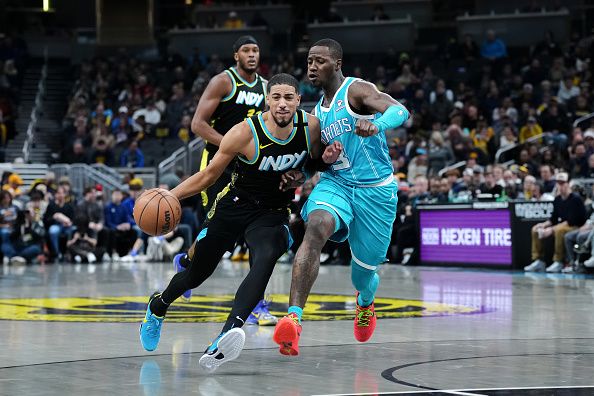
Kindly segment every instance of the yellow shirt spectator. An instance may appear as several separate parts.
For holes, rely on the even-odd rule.
[[[528,139],[535,136],[541,135],[543,132],[542,128],[536,121],[535,117],[529,117],[527,125],[523,126],[520,131],[519,138],[519,143],[524,143]],[[541,141],[541,137],[538,140],[539,144]]]

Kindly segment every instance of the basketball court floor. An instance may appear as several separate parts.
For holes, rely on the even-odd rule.
[[[352,335],[354,298],[347,267],[323,267],[305,312],[300,357],[281,356],[272,340],[273,327],[246,327],[247,345],[239,358],[210,375],[200,369],[197,362],[209,342],[217,335],[230,308],[233,293],[247,271],[247,264],[221,263],[214,276],[195,292],[191,303],[176,303],[165,322],[159,347],[154,353],[145,352],[140,345],[138,331],[148,295],[164,286],[173,274],[171,264],[147,264],[64,265],[21,267],[4,266],[0,272],[0,395],[267,395],[404,394],[465,395],[594,395],[594,280],[584,275],[529,275],[500,271],[384,266],[376,306],[380,318],[374,337],[366,344],[357,343]],[[278,264],[269,286],[274,314],[286,313],[291,266]]]

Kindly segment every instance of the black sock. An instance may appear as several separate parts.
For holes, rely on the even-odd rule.
[[[169,306],[169,304],[166,304],[163,300],[161,295],[157,296],[151,300],[150,307],[151,312],[155,315],[160,317],[164,317]]]
[[[188,268],[191,262],[187,253],[183,256],[181,257],[180,262],[181,266],[184,268]]]
[[[232,329],[233,328],[241,328],[245,323],[246,322],[237,316],[234,317],[229,317],[226,322],[222,330],[222,333],[226,332]]]

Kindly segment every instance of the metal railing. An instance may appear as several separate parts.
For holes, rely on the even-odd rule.
[[[593,112],[579,118],[574,121],[573,126],[574,128],[578,126],[582,122],[594,117],[594,112]]]
[[[71,182],[72,190],[81,195],[85,187],[91,185],[102,184],[104,193],[109,196],[114,189],[120,189],[125,190],[126,186],[121,183],[121,177],[115,178],[110,174],[101,171],[86,164],[53,164],[49,169],[55,173],[57,179],[63,176],[68,176]]]
[[[196,168],[197,171],[203,150],[202,149],[205,145],[205,141],[199,137],[194,139],[185,146],[183,146],[174,151],[171,155],[160,163],[157,168],[157,178],[159,179],[167,173],[174,171],[176,167],[181,167],[185,174],[192,174]],[[198,166],[192,166],[197,162]]]
[[[515,149],[527,143],[530,143],[541,139],[546,136],[546,133],[541,133],[543,134],[536,135],[527,139],[523,142],[522,143],[518,143],[501,148],[496,152],[495,157],[495,163],[499,163],[499,162],[501,155],[507,152]]]
[[[460,161],[458,162],[443,168],[438,172],[438,176],[441,177],[450,170],[459,168],[466,165],[467,161]]]
[[[37,115],[41,112],[43,95],[45,95],[45,89],[47,74],[48,52],[47,45],[44,48],[44,62],[41,71],[41,76],[38,85],[37,93],[35,99],[34,105],[31,111],[30,121],[27,128],[25,141],[24,141],[22,150],[24,163],[28,163],[32,146],[34,139],[34,132],[37,125]]]

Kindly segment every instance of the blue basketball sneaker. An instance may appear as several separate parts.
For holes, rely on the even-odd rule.
[[[258,303],[252,312],[246,320],[246,324],[254,325],[267,326],[274,326],[278,323],[278,318],[270,313],[269,308],[271,302],[270,300],[262,299]]]
[[[210,373],[214,372],[218,367],[227,362],[234,360],[240,355],[245,343],[245,332],[240,328],[233,328],[225,333],[221,333],[209,346],[199,361],[199,365],[205,370]]]
[[[153,299],[161,295],[159,292],[156,292],[150,297],[145,317],[140,327],[140,340],[144,349],[148,351],[153,351],[157,348],[160,338],[161,329],[164,317],[159,317],[153,314],[150,309],[150,304]]]
[[[182,266],[181,261],[181,259],[187,254],[185,253],[176,254],[173,260],[174,268],[177,274],[178,273],[184,271],[186,268]],[[181,296],[183,301],[188,302],[190,301],[192,293],[192,289],[190,289],[186,291]]]

